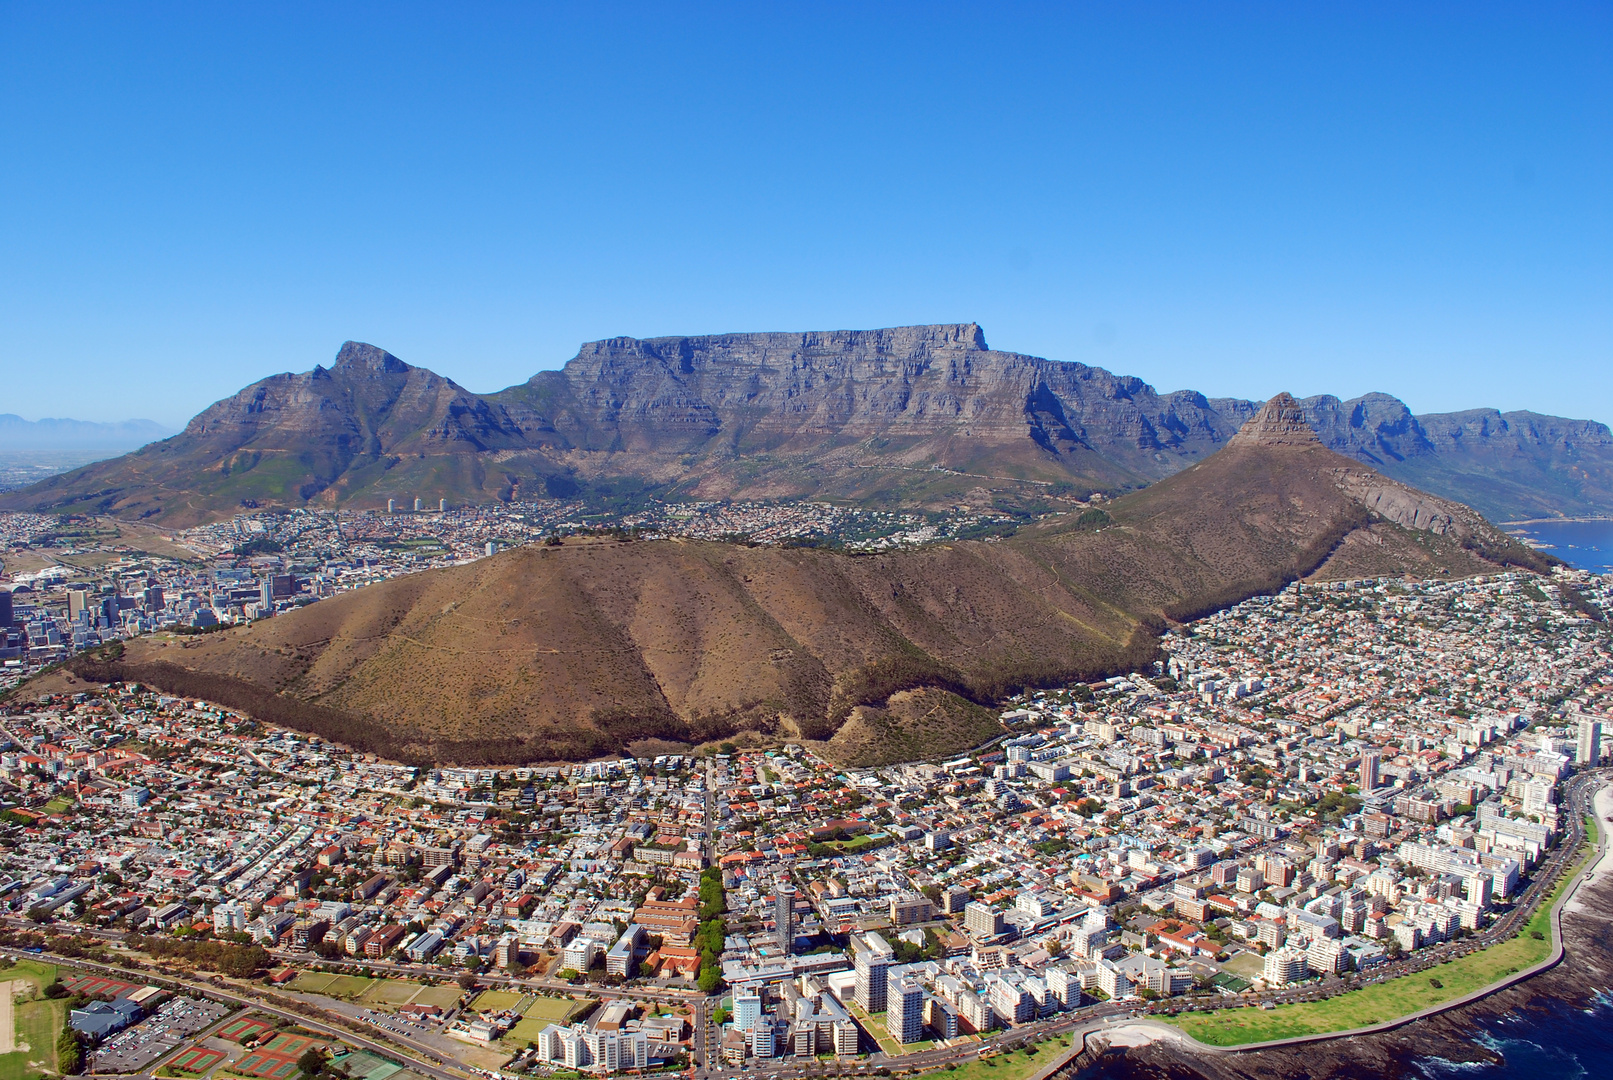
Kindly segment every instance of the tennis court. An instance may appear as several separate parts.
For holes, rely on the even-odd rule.
[[[236,1018],[225,1025],[217,1032],[218,1036],[241,1043],[260,1037],[263,1033],[274,1029],[274,1025],[256,1016],[246,1016]]]
[[[235,1064],[233,1071],[244,1075],[263,1078],[267,1080],[287,1080],[299,1069],[298,1059],[310,1047],[317,1043],[313,1037],[293,1034],[282,1034],[271,1040],[266,1046],[250,1051]]]
[[[80,994],[91,997],[119,997],[134,991],[138,986],[123,981],[96,975],[80,975],[62,984],[70,994]]]
[[[332,1066],[341,1070],[354,1080],[387,1080],[403,1070],[402,1066],[364,1050],[360,1050],[334,1057],[331,1062]]]
[[[176,1070],[196,1074],[206,1073],[226,1057],[224,1052],[208,1047],[197,1047],[184,1052],[169,1062],[169,1067]]]

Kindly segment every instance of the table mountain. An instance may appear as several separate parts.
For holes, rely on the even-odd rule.
[[[109,513],[183,525],[258,507],[381,507],[390,498],[459,504],[592,494],[714,498],[826,498],[879,506],[1059,508],[1094,492],[1121,494],[1171,475],[1223,446],[1260,404],[1184,391],[1162,394],[1138,379],[1093,367],[989,349],[979,325],[962,324],[855,331],[610,339],[585,345],[564,367],[494,394],[478,395],[373,346],[347,342],[330,368],[272,376],[207,409],[174,437],[0,497],[2,508]],[[1321,396],[1299,403],[1325,445],[1397,478],[1472,504],[1495,519],[1613,512],[1613,434],[1601,423],[1486,410],[1416,417],[1398,400],[1375,393],[1349,402]]]

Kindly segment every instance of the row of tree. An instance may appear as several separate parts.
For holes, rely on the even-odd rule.
[[[258,945],[242,945],[213,940],[199,940],[146,935],[132,935],[128,940],[129,945],[154,957],[183,959],[200,968],[239,978],[249,978],[270,967],[272,960],[268,952]]]
[[[723,916],[727,911],[721,868],[712,867],[702,871],[699,888],[701,924],[693,943],[700,956],[700,967],[696,982],[703,993],[714,994],[722,986],[721,957],[724,946],[726,930]]]

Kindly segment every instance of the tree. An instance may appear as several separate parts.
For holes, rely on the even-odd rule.
[[[64,1028],[58,1037],[56,1047],[59,1071],[65,1075],[71,1075],[78,1071],[82,1063],[82,1048],[76,1033],[70,1028]]]
[[[311,1047],[298,1059],[298,1066],[302,1073],[311,1076],[318,1076],[325,1067],[325,1059],[318,1047]]]

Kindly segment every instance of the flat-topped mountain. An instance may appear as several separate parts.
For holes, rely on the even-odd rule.
[[[593,756],[648,739],[700,742],[752,731],[821,742],[839,760],[866,763],[954,754],[1001,730],[987,707],[1020,688],[1152,667],[1161,620],[1190,618],[1300,577],[1345,578],[1384,574],[1459,575],[1542,561],[1467,508],[1407,487],[1307,439],[1292,398],[1268,402],[1220,452],[1097,512],[1046,517],[1007,541],[951,543],[880,555],[676,541],[578,540],[520,548],[472,564],[393,579],[271,619],[199,637],[148,636],[129,641],[121,662],[76,661],[81,677],[129,679],[243,708],[264,719],[311,730],[364,749],[416,761],[517,762]]]
[[[1216,451],[1256,412],[1258,403],[1182,391],[1160,394],[1141,380],[1089,366],[991,350],[977,324],[875,330],[610,339],[586,345],[563,367],[494,394],[476,394],[373,346],[347,342],[330,368],[272,376],[203,411],[177,436],[2,496],[0,507],[109,513],[182,525],[258,507],[379,507],[389,498],[458,504],[593,494],[653,493],[665,498],[828,498],[886,507],[1052,506],[1097,492],[1116,494],[1146,486]],[[1613,434],[1601,423],[1488,411],[1417,417],[1393,397],[1370,395],[1350,402],[1322,396],[1297,403],[1324,445],[1411,483],[1469,502],[1496,519],[1613,512]]]

